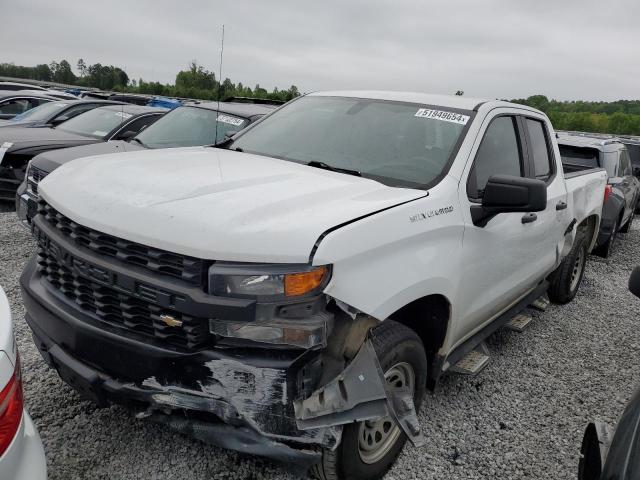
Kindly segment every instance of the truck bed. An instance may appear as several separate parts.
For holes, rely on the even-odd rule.
[[[567,163],[563,162],[562,165],[565,179],[567,179],[579,176],[588,174],[599,171],[604,171],[604,169],[599,167],[596,168],[582,165]]]

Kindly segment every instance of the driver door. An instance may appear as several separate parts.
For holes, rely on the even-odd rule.
[[[555,250],[550,251],[551,259],[546,251],[549,241],[545,241],[547,221],[543,221],[545,212],[539,212],[533,216],[543,217],[539,220],[530,221],[532,215],[525,213],[499,213],[483,227],[474,225],[470,213],[470,206],[481,203],[485,185],[491,175],[500,174],[527,177],[534,177],[529,157],[527,125],[518,110],[505,109],[491,116],[487,117],[474,146],[460,185],[460,202],[465,220],[463,243],[463,265],[469,266],[462,274],[459,296],[462,300],[456,337],[458,344],[480,329],[525,294],[535,284],[539,270],[555,260]]]

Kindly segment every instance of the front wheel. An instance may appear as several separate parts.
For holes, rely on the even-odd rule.
[[[561,304],[565,304],[573,300],[578,290],[582,280],[586,263],[587,255],[587,245],[586,240],[582,235],[578,234],[575,239],[575,243],[571,250],[550,278],[551,283],[548,292],[550,301]]]
[[[341,444],[333,451],[324,449],[321,462],[311,470],[315,477],[322,480],[338,480],[377,479],[382,477],[392,466],[407,440],[406,436],[390,416],[376,421],[366,421],[349,424],[344,427]],[[426,355],[421,340],[414,331],[403,325],[391,320],[386,320],[372,331],[372,341],[387,382],[390,387],[399,389],[407,387],[413,391],[416,410],[420,406],[425,392],[427,367]]]

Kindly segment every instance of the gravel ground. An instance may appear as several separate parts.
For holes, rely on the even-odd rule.
[[[495,479],[538,478],[575,479],[582,436],[586,423],[595,418],[614,423],[640,380],[637,358],[640,353],[640,332],[635,322],[639,301],[627,291],[628,276],[640,255],[640,220],[629,234],[619,236],[619,242],[610,260],[590,257],[582,287],[575,301],[565,306],[550,306],[546,312],[535,313],[535,322],[523,333],[501,330],[488,340],[492,358],[488,367],[475,378],[446,376],[436,393],[427,396],[420,417],[429,444],[419,450],[407,445],[387,479]],[[34,250],[34,243],[11,212],[0,213],[0,281],[11,301],[17,340],[22,356],[26,401],[44,442],[51,479],[225,479],[300,478],[296,472],[280,464],[215,448],[176,434],[163,427],[135,418],[122,408],[97,409],[61,381],[41,360],[25,323],[18,282],[20,272]]]

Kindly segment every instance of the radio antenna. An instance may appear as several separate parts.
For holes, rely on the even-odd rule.
[[[216,118],[216,124],[215,133],[214,144],[218,143],[217,135],[218,129],[218,118],[220,114],[219,112],[220,98],[222,91],[222,67],[223,59],[224,43],[225,27],[223,23],[222,28],[221,48],[220,53],[219,72],[218,83],[219,83],[217,99]]]

